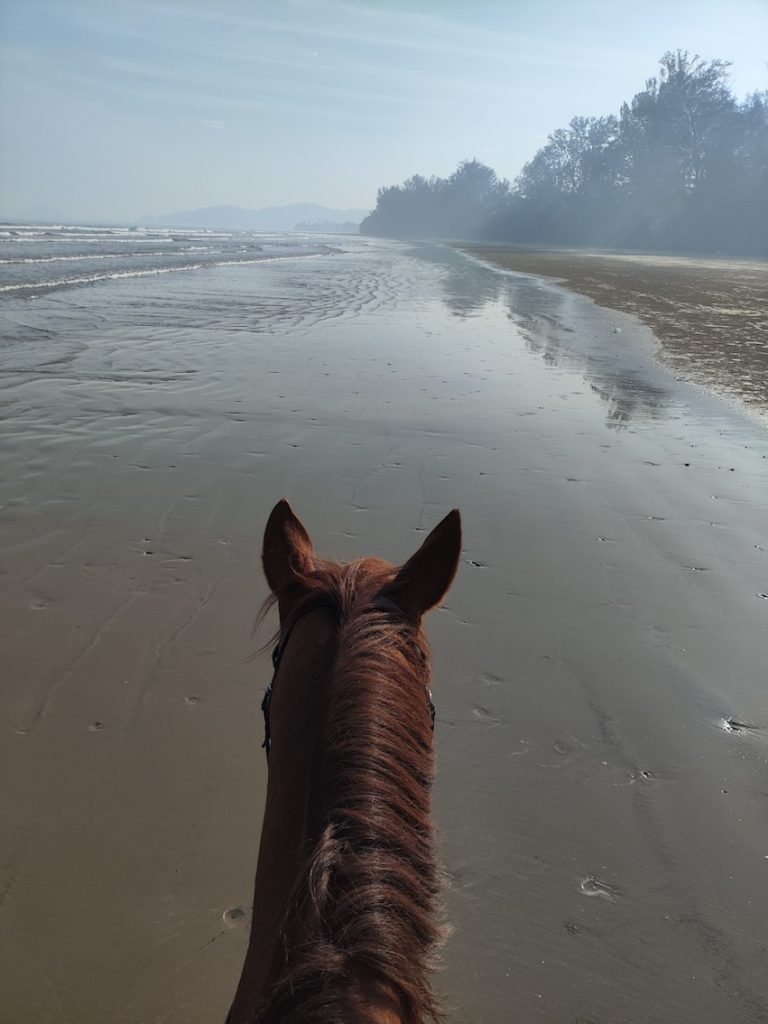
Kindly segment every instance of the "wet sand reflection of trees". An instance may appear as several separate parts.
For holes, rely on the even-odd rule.
[[[671,398],[669,391],[644,379],[641,369],[631,367],[619,347],[607,350],[604,341],[584,337],[566,323],[562,311],[566,298],[552,289],[543,290],[532,281],[501,275],[469,262],[458,263],[449,254],[431,249],[428,254],[430,259],[444,265],[443,300],[451,315],[464,319],[480,314],[487,307],[500,303],[525,341],[529,350],[542,358],[547,365],[554,367],[561,365],[580,371],[592,390],[607,406],[607,426],[617,429],[625,427],[632,419],[651,420],[663,416]],[[426,248],[418,254],[427,254]]]

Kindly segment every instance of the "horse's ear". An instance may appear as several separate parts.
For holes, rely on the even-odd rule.
[[[287,500],[282,499],[273,508],[266,525],[263,543],[262,560],[265,575],[272,592],[278,595],[312,569],[314,552],[312,542],[305,528],[293,511]]]
[[[457,570],[461,548],[461,519],[458,509],[453,509],[430,533],[419,549],[398,571],[394,580],[385,590],[385,594],[412,620],[418,621],[423,614],[441,601],[449,589]]]

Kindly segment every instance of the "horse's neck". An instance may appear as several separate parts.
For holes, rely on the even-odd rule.
[[[304,864],[307,852],[317,840],[321,822],[317,814],[310,815],[309,809],[313,775],[313,754],[311,749],[293,750],[291,764],[280,764],[281,758],[273,747],[272,759],[254,892],[254,913],[248,950],[240,982],[227,1024],[250,1024],[254,1009],[260,1003],[267,985],[277,979],[272,976],[275,965],[282,959],[282,950],[275,946],[283,925],[285,912]],[[350,978],[348,996],[355,1024],[403,1024],[397,998],[374,983],[371,978],[362,975]],[[292,813],[293,809],[300,807],[302,813]]]
[[[272,742],[268,785],[254,894],[251,935],[241,978],[228,1020],[232,1024],[250,1024],[271,985],[278,980],[285,963],[282,941],[295,892],[310,852],[316,846],[327,819],[323,777],[323,748],[318,745],[318,724],[322,720],[329,690],[335,645],[329,646],[326,639],[334,636],[335,622],[327,609],[317,609],[298,622],[287,647],[273,693]],[[401,1006],[396,994],[361,970],[350,978],[343,998],[353,1024],[402,1024]],[[307,674],[307,665],[313,665],[312,674]]]
[[[317,777],[315,737],[323,690],[327,684],[333,651],[324,647],[317,653],[317,635],[332,634],[327,610],[319,609],[298,623],[286,652],[280,678],[276,680],[273,701],[272,741],[267,792],[254,890],[252,924],[247,954],[229,1020],[234,1024],[252,1020],[253,1014],[263,997],[275,956],[276,941],[281,932],[285,914],[309,849],[316,842],[318,825],[309,812],[313,782]],[[312,649],[321,668],[312,675],[304,669],[304,654]],[[275,703],[290,695],[289,714],[275,715]]]
[[[356,1024],[402,1024],[403,1019],[397,997],[380,982],[376,982],[372,976],[359,973],[356,977],[350,979],[350,987],[352,991],[349,995],[351,1011],[353,1015],[351,1019]]]

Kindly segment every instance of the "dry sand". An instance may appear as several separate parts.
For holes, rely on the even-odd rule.
[[[458,583],[428,625],[434,646],[439,776],[436,805],[455,927],[439,982],[456,1023],[729,1024],[768,1020],[768,697],[765,666],[768,617],[766,434],[759,426],[676,381],[649,358],[650,333],[548,284],[494,273],[445,250],[359,242],[359,251],[320,261],[203,273],[186,281],[109,285],[7,307],[18,341],[0,350],[2,691],[0,906],[0,1018],[9,1024],[205,1024],[224,1019],[244,955],[265,777],[259,705],[269,659],[250,662],[253,615],[265,592],[258,561],[262,525],[276,498],[288,495],[328,556],[405,558],[451,506],[462,508],[467,543]]]

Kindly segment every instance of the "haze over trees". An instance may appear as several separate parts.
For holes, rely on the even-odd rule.
[[[728,62],[691,56],[684,50],[663,54],[659,73],[615,115],[573,118],[567,127],[554,131],[512,185],[477,160],[466,161],[447,179],[413,176],[402,185],[379,189],[376,209],[361,223],[360,233],[395,237],[456,238],[548,245],[575,245],[759,255],[768,255],[768,92],[756,92],[739,103],[728,88]]]
[[[479,232],[496,218],[504,217],[510,193],[509,181],[498,179],[493,170],[476,160],[469,160],[461,163],[455,172],[447,178],[412,176],[401,186],[379,188],[376,209],[361,223],[360,232],[364,234],[404,237],[445,237],[464,238],[477,237]]]

